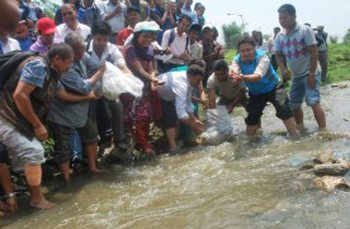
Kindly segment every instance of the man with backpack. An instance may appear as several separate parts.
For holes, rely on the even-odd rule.
[[[40,189],[42,176],[41,164],[45,162],[43,145],[39,142],[48,138],[48,134],[45,125],[43,124],[54,93],[55,86],[60,75],[68,69],[73,60],[73,50],[65,44],[61,44],[51,48],[46,59],[34,54],[20,53],[13,53],[6,55],[0,57],[0,73],[1,79],[0,84],[1,88],[0,95],[0,141],[7,146],[8,153],[11,158],[12,169],[16,172],[24,172],[25,177],[31,194],[30,199],[30,205],[37,208],[43,209],[52,207],[52,204],[46,200]],[[8,196],[13,197],[14,193],[9,193]]]
[[[328,78],[327,73],[328,75],[328,50],[327,39],[328,35],[324,30],[324,26],[317,26],[317,28],[315,30],[316,42],[317,40],[318,56],[319,62],[321,69],[321,81],[326,83],[329,81]]]
[[[189,38],[186,32],[191,25],[192,21],[190,17],[184,14],[180,19],[178,25],[173,29],[166,30],[163,35],[161,46],[163,50],[170,48],[172,54],[172,58],[164,63],[162,67],[163,72],[166,72],[173,68],[185,65],[185,63],[189,61],[191,57],[189,51]]]

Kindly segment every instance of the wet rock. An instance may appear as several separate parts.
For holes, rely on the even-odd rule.
[[[313,162],[316,164],[322,164],[330,162],[333,162],[334,160],[334,152],[330,151],[326,152],[321,153],[319,157],[313,159]]]
[[[321,177],[318,177],[314,179],[314,186],[326,192],[332,192],[336,189],[342,189],[340,190],[350,191],[350,187],[343,178],[339,177],[329,176],[325,176]]]
[[[322,141],[333,141],[341,139],[349,139],[350,137],[350,133],[345,133],[333,132],[323,131],[316,134],[316,136]]]
[[[314,167],[315,166],[311,165],[307,164],[308,165],[304,165],[299,168],[299,171],[308,171],[306,172],[310,171],[313,171]]]
[[[349,168],[342,165],[338,163],[334,164],[327,163],[329,164],[325,164],[315,165],[314,170],[315,174],[319,176],[327,175],[342,176],[346,174],[349,170]]]
[[[335,162],[337,163],[344,167],[348,169],[350,169],[350,161],[349,161],[345,159],[339,159]]]

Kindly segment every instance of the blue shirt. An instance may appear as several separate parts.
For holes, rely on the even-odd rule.
[[[244,81],[250,93],[254,95],[258,95],[265,94],[272,91],[279,83],[279,77],[276,72],[271,65],[268,57],[263,51],[257,50],[255,55],[255,59],[251,62],[243,62],[239,54],[234,58],[234,62],[238,68],[233,70],[237,73],[241,73],[244,75],[248,75],[256,73],[263,76],[261,78],[258,82],[250,82]],[[267,69],[263,72],[258,72],[257,67],[263,69]],[[233,69],[235,66],[233,63]],[[262,65],[268,65],[266,66],[260,66]]]
[[[100,21],[102,21],[102,19],[100,11],[94,3],[93,4],[91,7],[87,8],[83,7],[83,6],[79,8],[78,13],[78,20],[79,22],[89,26],[90,27],[94,26],[92,25]]]
[[[48,71],[47,66],[43,59],[39,58],[30,61],[26,63],[20,73],[20,81],[26,82],[25,83],[36,87],[43,88],[45,82],[48,75]]]
[[[89,101],[84,101],[73,103],[68,103],[60,101],[58,98],[54,98],[53,103],[50,109],[48,116],[48,120],[52,122],[63,126],[75,128],[79,128],[84,126],[87,122],[89,106]],[[98,66],[91,62],[87,54],[82,61],[74,62],[70,69],[61,76],[57,89],[59,90],[63,88],[67,91],[83,95],[87,95],[93,90],[93,86],[88,80],[89,76],[92,72],[89,71],[96,68]]]

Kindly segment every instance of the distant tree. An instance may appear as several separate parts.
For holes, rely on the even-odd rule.
[[[344,35],[343,44],[350,44],[350,29],[348,29],[348,30],[345,36]]]
[[[53,18],[55,17],[55,13],[57,9],[58,9],[60,5],[55,2],[61,2],[59,1],[37,0],[33,0],[34,3],[42,9],[47,17]]]
[[[226,25],[225,23],[222,27],[224,37],[225,45],[226,43],[226,48],[231,49],[231,48],[235,48],[238,42],[238,41],[242,34],[242,28],[239,26],[238,26],[236,22],[231,22],[233,23]]]
[[[330,36],[329,39],[330,43],[333,44],[337,44],[338,42],[339,37],[337,36]]]
[[[264,41],[267,41],[272,37],[268,34],[264,34],[263,37]]]

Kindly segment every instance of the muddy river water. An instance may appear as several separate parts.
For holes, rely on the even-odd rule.
[[[185,154],[172,156],[164,154],[158,157],[157,161],[135,166],[127,166],[117,165],[110,168],[107,174],[95,178],[79,177],[74,180],[72,185],[52,191],[48,195],[48,199],[58,204],[54,208],[46,211],[37,211],[27,207],[27,202],[21,204],[19,212],[0,221],[0,227],[9,228],[176,228],[350,228],[350,192],[338,191],[328,194],[313,187],[311,180],[298,178],[298,166],[323,151],[331,150],[340,155],[350,156],[350,140],[331,134],[324,136],[316,133],[316,125],[310,108],[305,108],[305,124],[308,129],[308,134],[297,141],[286,140],[283,124],[274,115],[274,111],[270,105],[262,118],[263,136],[255,140],[248,140],[244,134],[243,111],[237,111],[233,118],[236,133],[234,140],[215,146],[203,146],[195,147]],[[330,132],[350,132],[350,88],[333,88],[329,86],[322,89],[323,99],[322,103],[326,111],[327,123]]]

